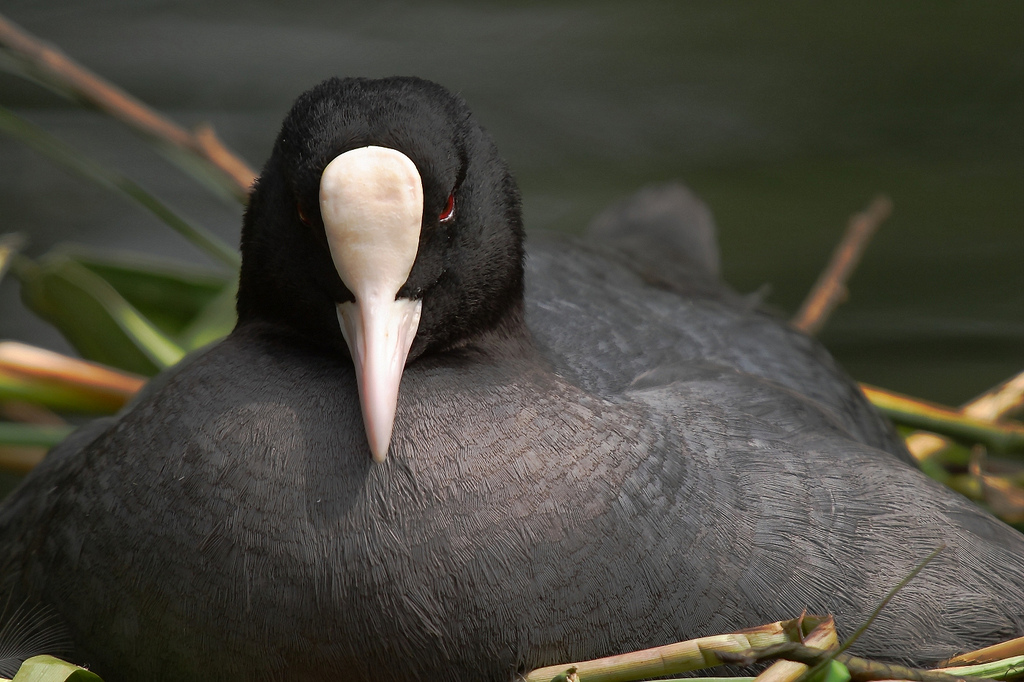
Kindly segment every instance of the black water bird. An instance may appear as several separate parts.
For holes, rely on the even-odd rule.
[[[602,656],[796,616],[803,610],[834,613],[844,634],[861,624],[882,596],[942,541],[948,546],[891,604],[853,650],[889,660],[924,663],[1024,632],[1024,537],[915,470],[894,434],[817,344],[763,314],[719,283],[713,232],[704,208],[680,188],[653,189],[598,219],[592,239],[532,238],[525,262],[518,190],[493,144],[458,97],[422,79],[328,80],[301,96],[286,119],[244,218],[237,327],[229,337],[160,377],[119,417],[87,425],[51,453],[0,508],[0,586],[16,600],[55,610],[75,642],[74,660],[91,665],[108,680],[508,680],[532,667]]]

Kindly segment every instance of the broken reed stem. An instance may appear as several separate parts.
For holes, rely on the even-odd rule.
[[[962,406],[959,411],[963,416],[980,421],[996,421],[1014,412],[1024,406],[1024,371]],[[919,461],[923,461],[951,445],[950,440],[937,434],[920,432],[909,435],[906,439],[906,444],[912,455]]]
[[[803,676],[810,668],[805,664],[788,660],[778,660],[765,670],[756,678],[755,682],[793,682]],[[828,618],[817,625],[803,638],[803,644],[811,648],[825,650],[833,649],[839,645],[838,636],[833,618]]]
[[[960,409],[964,414],[972,418],[995,421],[1024,407],[1024,370],[1017,375],[1011,378],[965,405]]]
[[[977,682],[987,679],[976,677],[966,678],[945,673],[910,668],[903,666],[872,661],[847,654],[812,648],[796,642],[786,642],[758,649],[740,653],[723,652],[718,655],[726,663],[744,666],[748,666],[762,660],[779,658],[802,663],[809,666],[815,666],[833,659],[846,666],[850,673],[852,682],[864,682],[872,680],[913,680],[919,682]]]
[[[821,658],[799,678],[797,682],[801,682],[813,678],[834,660],[840,660],[839,657],[863,635],[874,622],[888,603],[933,560],[947,547],[944,541],[925,557],[917,566],[889,591],[886,595],[876,606],[868,617],[848,639],[840,646]]]
[[[526,676],[526,682],[551,682],[573,668],[582,682],[625,682],[662,677],[718,665],[722,662],[720,655],[723,651],[740,652],[790,641],[800,637],[804,621],[810,624],[832,623],[832,616],[804,616],[799,619],[777,622],[729,634],[711,636],[589,661],[561,664],[535,669]]]
[[[952,666],[962,666],[989,663],[1013,657],[1024,656],[1024,637],[1020,637],[966,653],[958,655],[943,662],[941,667]]]
[[[871,403],[896,423],[943,434],[969,444],[979,443],[996,452],[1024,452],[1024,425],[1014,422],[989,421],[970,417],[960,410],[922,400],[862,383],[859,387]]]
[[[1,341],[0,346],[0,371],[13,372],[28,378],[73,386],[106,396],[119,407],[128,401],[142,388],[147,380],[143,377],[119,370],[112,369],[100,364],[81,360],[41,348],[13,341]]]
[[[80,65],[55,48],[36,38],[0,14],[0,46],[25,67],[30,74],[46,85],[65,95],[93,106],[149,137],[173,149],[204,160],[230,185],[233,195],[245,203],[255,175],[254,171],[242,160],[221,143],[208,125],[199,126],[194,132],[190,132],[162,116],[139,100]]]
[[[970,676],[970,680],[980,677],[986,677],[998,680],[1019,680],[1024,672],[1024,655],[983,664],[936,669],[933,671],[959,676]]]
[[[886,196],[878,195],[864,211],[853,216],[841,241],[834,251],[831,259],[791,322],[793,327],[810,335],[816,334],[824,325],[832,311],[842,302],[847,292],[846,283],[856,268],[867,245],[879,226],[891,213],[892,203]]]

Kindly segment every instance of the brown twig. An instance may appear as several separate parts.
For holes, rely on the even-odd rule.
[[[892,203],[886,196],[877,196],[866,210],[852,217],[842,240],[836,248],[828,265],[822,273],[791,323],[797,329],[811,335],[816,334],[823,326],[831,313],[847,295],[846,283],[854,271],[869,241],[879,226],[891,213]]]
[[[852,682],[867,682],[873,680],[914,680],[918,682],[966,682],[967,678],[931,671],[910,668],[903,666],[872,661],[840,652],[834,659],[846,666],[850,673]],[[813,648],[794,642],[787,642],[739,653],[718,652],[718,657],[726,663],[748,666],[765,659],[782,659],[799,662],[809,666],[818,664],[834,656],[830,651]],[[970,682],[979,682],[988,678],[970,677]]]
[[[93,106],[176,152],[204,160],[219,177],[220,184],[226,185],[239,200],[246,202],[255,174],[247,164],[223,145],[209,126],[201,126],[191,132],[165,118],[139,100],[80,65],[55,48],[39,40],[0,14],[0,47],[21,64],[32,77],[61,94]],[[174,159],[191,173],[194,169],[181,159]]]

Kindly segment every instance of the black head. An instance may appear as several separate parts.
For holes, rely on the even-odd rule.
[[[238,302],[239,325],[256,319],[289,327],[317,346],[339,352],[348,352],[339,327],[336,305],[354,299],[333,264],[318,203],[319,182],[326,166],[340,154],[360,147],[377,146],[398,150],[414,162],[422,181],[423,213],[416,261],[398,296],[422,301],[422,315],[409,357],[450,347],[492,328],[522,306],[523,236],[518,189],[489,136],[475,121],[463,101],[439,85],[418,78],[396,77],[378,80],[330,78],[300,96],[286,118],[269,159],[253,189],[242,232],[242,264]],[[450,196],[454,199],[454,212],[444,221]]]

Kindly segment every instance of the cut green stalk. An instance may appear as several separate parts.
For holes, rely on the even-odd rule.
[[[1024,425],[1010,422],[987,422],[969,417],[957,410],[861,383],[861,388],[873,405],[897,423],[942,434],[967,444],[980,443],[997,452],[1024,452]]]
[[[999,420],[1024,407],[1024,372],[1021,372],[960,407],[958,411],[966,416],[988,422]],[[918,462],[924,463],[939,453],[951,447],[950,440],[932,433],[921,432],[911,434],[905,438],[908,449]]]
[[[838,635],[833,617],[822,619],[802,639],[803,644],[811,648],[827,650],[837,648],[839,644]],[[757,682],[794,682],[805,674],[809,669],[807,665],[792,661],[778,660],[758,675]]]
[[[737,653],[792,641],[803,634],[802,627],[812,628],[827,617],[806,616],[802,619],[777,622],[735,633],[700,638],[640,651],[589,661],[555,665],[533,670],[526,677],[526,682],[551,682],[571,668],[575,668],[581,682],[635,682],[719,665],[723,662],[716,654],[720,652]]]
[[[666,680],[661,680],[658,682],[752,682],[759,678],[753,677],[676,677]]]
[[[942,663],[943,667],[958,666],[971,666],[984,663],[995,662],[1024,657],[1024,636],[992,645],[973,651],[958,655]]]
[[[936,672],[942,672],[959,677],[963,676],[980,677],[1001,680],[1014,678],[1024,674],[1024,655],[981,664],[936,669]]]
[[[786,642],[737,655],[722,654],[731,663],[748,666],[761,661],[783,659],[815,666],[823,664],[830,668],[828,675],[838,675],[847,680],[846,673],[856,680],[916,680],[920,682],[963,682],[963,678],[952,676],[942,672],[911,668],[901,665],[870,660],[848,654],[811,648],[797,642]]]
[[[240,257],[237,251],[208,231],[183,219],[165,204],[129,178],[96,162],[39,127],[24,119],[0,105],[0,130],[23,142],[62,166],[108,189],[122,193],[145,208],[170,227],[215,259],[237,270],[240,264]]]
[[[30,378],[8,371],[0,364],[0,401],[19,401],[41,405],[53,410],[88,413],[105,414],[116,412],[126,401],[123,397],[90,390],[70,384]]]

